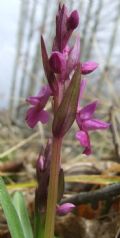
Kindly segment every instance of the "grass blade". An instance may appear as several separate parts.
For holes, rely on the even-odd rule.
[[[15,209],[12,203],[11,198],[9,194],[6,189],[3,179],[0,176],[0,202],[4,212],[6,218],[10,233],[12,238],[25,238],[24,235],[19,218]]]

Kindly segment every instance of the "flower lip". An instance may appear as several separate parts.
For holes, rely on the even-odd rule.
[[[85,131],[81,130],[81,131],[76,132],[76,137],[75,135],[76,138],[80,143],[82,147],[84,147],[83,155],[84,154],[89,155],[91,154],[91,148],[90,139],[88,134],[87,131]]]
[[[48,122],[49,118],[49,113],[46,111],[42,110],[38,110],[38,108],[36,107],[32,107],[28,109],[26,116],[26,118],[25,118],[27,123],[30,128],[34,128],[38,122],[40,122],[44,124]]]

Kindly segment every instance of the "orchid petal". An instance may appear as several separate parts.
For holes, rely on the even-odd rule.
[[[47,123],[49,118],[48,113],[48,112],[41,110],[40,111],[36,109],[38,108],[34,107],[30,107],[32,108],[28,109],[26,117],[26,121],[28,125],[30,128],[34,128],[39,121],[41,121],[43,123]]]
[[[95,130],[102,129],[103,130],[109,128],[110,124],[111,123],[107,123],[101,120],[93,119],[89,120],[85,120],[82,124],[82,128],[84,128],[86,130]]]
[[[46,85],[42,87],[37,96],[30,96],[25,100],[32,105],[37,106],[39,104],[44,107],[44,106],[47,102],[49,98],[52,94],[52,92],[49,86],[50,85]]]
[[[81,73],[85,75],[90,73],[94,71],[98,66],[98,64],[94,62],[84,62],[86,63],[81,63]]]
[[[28,103],[35,106],[36,105],[40,102],[40,98],[37,96],[29,96],[26,100]]]
[[[39,92],[37,96],[40,97],[47,96],[51,96],[52,95],[52,91],[49,86],[50,85],[46,85],[42,86],[42,87]]]
[[[76,134],[76,139],[80,141],[78,142],[80,142],[81,146],[85,147],[89,147],[90,145],[90,141],[89,136],[87,132],[80,130],[82,131],[78,131]]]
[[[68,58],[68,56],[71,49],[69,46],[70,45],[66,45],[64,49],[63,48],[63,53],[65,57],[66,61]]]
[[[79,100],[82,98],[86,85],[87,82],[84,78],[82,81],[81,79],[80,89]]]
[[[93,115],[96,109],[98,102],[97,100],[89,104],[82,108],[79,112],[79,119],[82,120],[90,119]]]
[[[34,106],[29,109],[28,109],[26,117],[26,121],[29,126],[29,127],[33,128],[37,123],[39,121],[41,121],[43,123],[47,123],[49,119],[49,115],[48,112],[44,111],[43,109],[45,106],[50,96],[51,94],[52,96],[52,92],[49,86],[50,85],[46,85],[42,87],[37,96],[29,97],[27,98],[27,102],[28,102],[32,105]]]
[[[39,114],[39,121],[40,121],[44,124],[46,124],[48,122],[49,118],[49,113],[46,111],[42,110]]]
[[[91,147],[86,147],[84,151],[83,150],[83,154],[88,155],[90,155],[92,152]]]
[[[33,108],[28,109],[26,116],[26,121],[28,125],[30,128],[34,128],[38,121],[38,112],[35,107],[31,107]]]
[[[83,154],[89,155],[90,153],[91,155],[91,150],[90,139],[88,133],[84,131],[80,131],[76,133],[76,139],[79,140],[80,143],[82,147],[86,147],[85,148],[83,152]]]
[[[80,37],[77,37],[76,41],[74,46],[69,53],[67,64],[67,74],[71,73],[72,70],[76,67],[80,60]]]
[[[67,203],[63,204],[59,206],[57,206],[57,210],[56,208],[57,211],[57,214],[61,215],[65,215],[71,212],[75,207],[75,205],[71,203]]]

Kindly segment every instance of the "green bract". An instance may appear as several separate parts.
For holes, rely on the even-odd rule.
[[[66,91],[59,107],[55,115],[53,122],[53,135],[56,137],[63,137],[70,128],[72,125],[76,117],[77,108],[79,95],[80,87],[80,82],[81,78],[80,67],[77,67],[77,68],[74,74]]]

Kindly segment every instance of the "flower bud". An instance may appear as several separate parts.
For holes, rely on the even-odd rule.
[[[95,62],[94,62],[88,61],[90,62],[81,63],[81,73],[85,75],[90,73],[94,71],[98,66],[99,65]]]
[[[53,71],[58,74],[63,73],[61,72],[65,71],[66,65],[66,60],[63,54],[59,52],[55,51],[54,51],[51,56],[49,60],[50,65]]]
[[[37,166],[36,166],[38,170],[42,172],[44,169],[44,161],[45,159],[43,155],[41,155],[37,161]]]
[[[79,16],[77,10],[74,10],[70,15],[67,21],[67,29],[69,30],[73,30],[78,26],[79,22]]]
[[[66,203],[64,204],[63,204],[59,206],[57,206],[57,214],[60,215],[65,215],[70,212],[75,208],[75,205],[71,203]]]
[[[45,148],[46,149],[42,148],[38,159],[36,165],[36,170],[38,186],[36,190],[35,207],[40,211],[41,211],[46,207],[47,197],[48,187],[50,171],[50,167],[51,151],[51,141],[49,140]]]

